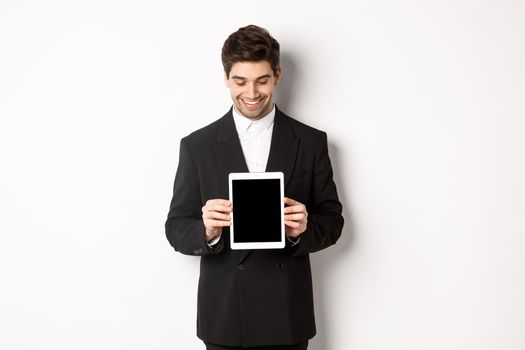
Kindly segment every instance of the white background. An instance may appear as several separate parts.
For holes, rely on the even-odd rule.
[[[525,348],[525,20],[525,4],[521,1],[311,1],[307,0],[253,2],[243,1],[1,1],[0,11],[0,349],[204,349],[195,335],[196,297],[199,258],[174,253],[163,234],[177,162],[180,138],[222,116],[232,104],[223,82],[220,49],[228,34],[251,22],[267,28],[281,42],[284,76],[277,102],[282,109],[299,120],[327,132],[336,179],[347,223],[338,245],[312,256],[318,334],[311,343],[312,350],[466,350],[521,350]]]

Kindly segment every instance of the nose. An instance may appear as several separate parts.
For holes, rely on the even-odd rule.
[[[247,92],[248,98],[253,99],[257,97],[257,91],[255,83],[250,83],[247,88],[248,88]]]

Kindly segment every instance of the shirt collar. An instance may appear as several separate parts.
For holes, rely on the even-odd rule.
[[[268,114],[261,118],[257,120],[253,121],[249,119],[241,114],[233,107],[232,112],[235,124],[238,134],[242,134],[246,133],[249,129],[254,127],[258,130],[264,130],[268,128],[272,125],[275,118],[276,108],[274,103],[273,108]]]

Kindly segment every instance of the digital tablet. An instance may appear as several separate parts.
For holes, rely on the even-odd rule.
[[[230,228],[230,241],[232,249],[267,249],[284,248],[285,244],[284,211],[284,189],[282,172],[269,172],[265,173],[229,173],[229,195],[232,206],[232,224]]]

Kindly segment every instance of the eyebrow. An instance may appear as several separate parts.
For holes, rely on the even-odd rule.
[[[261,76],[255,79],[256,80],[258,80],[266,78],[270,78],[273,77],[269,74],[267,74],[262,76]],[[242,80],[248,80],[244,77],[238,76],[232,76],[231,79]]]

